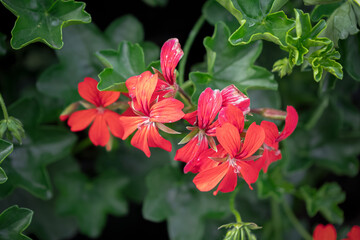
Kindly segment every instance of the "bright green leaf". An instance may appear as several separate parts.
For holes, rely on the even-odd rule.
[[[168,166],[152,171],[148,176],[146,181],[148,189],[148,193],[145,199],[143,207],[143,215],[145,219],[157,222],[167,219],[168,230],[170,239],[186,240],[187,239],[198,240],[203,238],[205,227],[206,219],[214,217],[219,218],[227,216],[229,212],[228,206],[229,194],[219,194],[215,197],[210,193],[203,193],[195,189],[194,185],[190,184],[191,179],[182,173],[180,169]]]
[[[11,46],[15,49],[19,49],[31,43],[40,41],[55,49],[59,49],[63,47],[62,34],[62,28],[70,24],[77,23],[87,23],[91,22],[91,18],[89,14],[84,11],[85,3],[72,1],[56,0],[57,1],[47,0],[26,1],[18,0],[1,0],[5,7],[17,16],[17,18],[12,33]]]
[[[0,214],[0,238],[3,240],[30,240],[32,239],[21,233],[30,225],[32,219],[33,213],[30,209],[24,208],[20,208],[15,205],[8,208]]]
[[[342,191],[340,186],[336,183],[326,183],[319,189],[315,189],[308,186],[305,186],[300,189],[300,192],[306,203],[306,208],[308,213],[310,217],[313,217],[319,212],[331,223],[341,224],[343,221],[343,211],[337,206],[344,201],[346,197],[344,192]]]
[[[97,53],[97,56],[106,68],[99,74],[100,81],[98,85],[99,90],[110,90],[114,91],[127,92],[125,81],[132,76],[139,75],[147,69],[145,69],[144,54],[142,48],[137,44],[133,44],[129,42],[121,42],[117,50],[103,50]]]
[[[230,34],[229,29],[222,23],[216,24],[214,35],[211,37],[205,37],[204,44],[207,51],[207,59],[208,71],[207,73],[199,72],[194,72],[190,73],[190,79],[195,85],[195,91],[192,97],[193,101],[196,102],[200,94],[205,88],[210,87],[214,89],[221,89],[233,83],[240,91],[245,91],[252,88],[277,90],[277,84],[273,77],[273,75],[264,68],[253,65],[261,52],[262,46],[260,41],[248,46],[232,46],[227,40]]]
[[[0,139],[0,165],[6,157],[13,151],[13,144],[4,140]],[[6,174],[2,168],[0,166],[0,184],[6,182],[7,178]]]
[[[126,179],[112,172],[103,172],[98,176],[92,180],[88,179],[85,175],[80,172],[74,172],[72,173],[60,174],[54,179],[59,189],[59,196],[56,201],[56,210],[62,215],[71,216],[75,217],[80,230],[84,234],[90,237],[94,238],[99,236],[106,223],[106,218],[108,214],[119,216],[121,216],[127,213],[127,204],[122,195],[123,190],[127,183]]]

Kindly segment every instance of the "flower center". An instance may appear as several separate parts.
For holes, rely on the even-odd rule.
[[[105,110],[105,108],[103,107],[97,107],[96,109],[98,114],[104,114]]]
[[[232,158],[228,160],[230,165],[234,168],[234,172],[237,174],[241,173],[240,172],[241,167],[237,165],[237,159],[233,158]]]

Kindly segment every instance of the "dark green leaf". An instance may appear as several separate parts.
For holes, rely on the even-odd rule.
[[[344,67],[348,74],[354,79],[358,81],[360,81],[360,68],[358,67],[360,63],[360,41],[358,35],[353,35],[355,36],[349,36],[347,40],[343,42],[342,48],[344,51],[345,55],[343,59],[344,63]]]
[[[117,50],[103,50],[97,53],[97,56],[106,68],[99,74],[100,81],[98,85],[99,90],[110,90],[114,91],[127,92],[125,82],[129,77],[133,76],[138,75],[145,71],[144,53],[141,47],[137,44],[133,44],[129,42],[121,42]]]
[[[315,5],[330,4],[342,1],[343,0],[304,0],[305,5]]]
[[[254,66],[255,61],[261,52],[262,45],[261,42],[256,42],[249,46],[232,46],[227,40],[230,33],[228,28],[222,23],[216,25],[213,37],[208,37],[203,41],[207,51],[207,59],[208,71],[207,73],[199,72],[194,72],[190,73],[190,79],[195,85],[195,91],[192,97],[193,101],[196,102],[200,94],[205,88],[210,87],[214,89],[221,89],[233,83],[240,91],[246,92],[247,89],[255,88],[277,90],[277,84],[273,77],[273,75],[264,68],[258,66]]]
[[[215,25],[219,22],[221,21],[225,23],[229,28],[231,31],[235,31],[239,26],[239,24],[236,18],[232,15],[223,7],[215,0],[210,0],[205,3],[202,9],[203,14],[205,18],[210,24]]]
[[[168,4],[168,0],[141,0],[150,6],[153,7],[164,7]]]
[[[92,180],[88,179],[85,175],[79,172],[68,173],[59,175],[54,179],[59,189],[60,194],[56,201],[56,207],[58,212],[63,215],[75,217],[81,232],[92,238],[98,237],[105,226],[107,214],[112,214],[117,216],[121,216],[127,213],[127,203],[124,199],[122,193],[127,182],[126,179],[112,172],[104,172]]]
[[[308,213],[310,217],[314,217],[319,211],[330,223],[342,224],[343,220],[343,211],[337,205],[345,200],[345,193],[342,191],[340,186],[336,183],[326,183],[319,189],[315,189],[308,186],[305,186],[300,189],[300,192],[306,203],[306,208]]]
[[[355,2],[351,1],[346,1],[335,10],[330,16],[327,21],[327,27],[324,32],[324,35],[329,38],[333,41],[336,47],[338,46],[338,39],[346,39],[350,35],[356,34],[360,30],[356,27],[360,20],[359,18],[360,12],[360,7]]]
[[[338,2],[338,3],[329,4],[323,5],[319,5],[315,6],[311,13],[311,20],[314,22],[318,22],[320,19],[327,18],[342,4]]]
[[[6,35],[5,35],[1,33],[0,34],[0,56],[2,56],[6,54],[7,48],[5,40],[6,40]]]
[[[53,48],[58,49],[62,48],[63,44],[62,37],[62,28],[69,24],[78,23],[87,23],[91,22],[91,18],[89,14],[84,11],[85,3],[79,2],[58,0],[54,1],[48,0],[39,0],[28,2],[20,0],[1,0],[5,7],[17,16],[17,18],[12,33],[11,46],[15,49],[19,49],[31,43],[39,41],[44,43]]]
[[[114,20],[106,29],[104,34],[115,43],[118,44],[123,41],[128,41],[134,43],[139,43],[143,41],[144,39],[144,30],[141,22],[133,16],[131,15],[126,15]]]
[[[203,239],[206,219],[212,217],[221,218],[226,216],[229,212],[228,205],[229,195],[225,194],[221,194],[214,196],[210,193],[203,193],[198,191],[191,182],[190,178],[182,173],[180,169],[168,166],[161,169],[155,170],[149,174],[146,181],[148,189],[148,193],[145,199],[143,207],[143,215],[145,219],[157,222],[167,219],[168,229],[170,239],[176,239],[181,240],[190,239],[194,240]]]
[[[140,45],[142,48],[144,52],[145,62],[145,66],[149,66],[148,67],[154,63],[154,62],[159,61],[160,52],[160,48],[155,44],[156,43],[144,41],[146,42],[141,42]],[[158,67],[152,66],[155,67],[156,69],[160,69],[160,64]]]
[[[20,208],[15,205],[10,207],[4,211],[0,214],[0,238],[3,240],[32,240],[23,234],[22,233],[30,224],[32,219],[33,213],[30,209],[24,208]]]
[[[0,139],[0,165],[6,157],[13,151],[13,144],[4,140]],[[6,182],[7,178],[6,174],[2,168],[0,166],[0,184]]]

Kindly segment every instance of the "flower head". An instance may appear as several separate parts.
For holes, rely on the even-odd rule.
[[[123,135],[123,129],[118,120],[119,114],[107,108],[110,105],[119,99],[120,94],[119,92],[103,91],[98,91],[97,86],[98,82],[92,78],[88,77],[78,84],[78,92],[83,99],[88,102],[84,104],[88,109],[76,111],[73,109],[65,118],[62,114],[59,119],[66,120],[68,116],[68,124],[72,132],[81,131],[88,127],[92,122],[89,132],[89,138],[95,146],[105,146],[109,141],[110,137],[110,133],[116,137],[119,137]]]
[[[336,230],[332,224],[322,225],[323,224],[318,224],[315,228],[313,234],[313,240],[336,240],[337,236]]]

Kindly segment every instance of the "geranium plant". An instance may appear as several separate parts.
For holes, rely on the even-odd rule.
[[[208,0],[204,2],[190,3],[161,0],[140,0],[129,3],[123,12],[118,9],[111,10],[110,3],[97,3],[68,0],[0,0],[2,7],[0,14],[6,24],[0,32],[1,89],[0,102],[3,117],[0,123],[0,239],[37,239],[44,240],[148,238],[165,239],[220,239],[229,240],[262,239],[335,239],[357,239],[359,235],[359,197],[354,189],[359,182],[360,128],[359,73],[360,53],[358,34],[360,21],[360,3],[355,0]],[[179,28],[182,24],[190,26],[186,34]],[[178,13],[182,21],[176,21]]]

